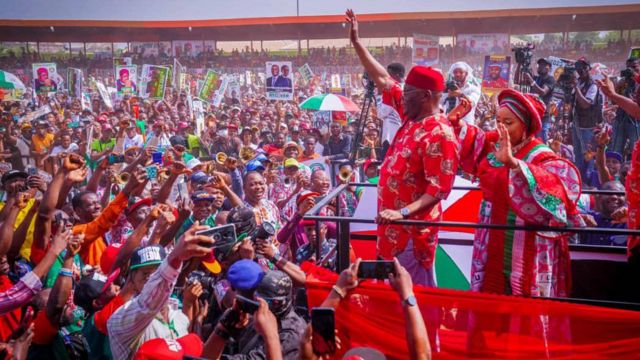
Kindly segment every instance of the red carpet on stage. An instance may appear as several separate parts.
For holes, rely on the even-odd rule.
[[[440,289],[431,289],[416,287],[415,292],[432,340],[437,336],[439,347],[432,345],[433,357],[437,359],[493,358],[541,359],[545,358],[570,359],[640,358],[640,313],[578,304]],[[403,313],[397,294],[387,284],[363,281],[341,304],[336,313],[336,326],[342,345],[342,351],[334,357],[338,358],[349,348],[360,346],[373,347],[385,353],[389,359],[408,359]],[[308,275],[307,286],[310,307],[319,306],[329,292],[337,277],[335,273],[304,263],[303,268]]]

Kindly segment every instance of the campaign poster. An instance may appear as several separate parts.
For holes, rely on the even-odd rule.
[[[216,107],[219,107],[224,99],[230,80],[228,76],[223,76],[221,80],[219,88],[214,92],[214,96],[212,101],[212,105]]]
[[[331,81],[330,92],[333,94],[344,95],[344,89],[342,88],[341,79],[339,74],[332,74],[331,77]]]
[[[70,97],[75,98],[81,98],[82,94],[83,74],[81,69],[71,68],[67,68],[67,76],[68,92]]]
[[[499,55],[508,54],[510,51],[509,35],[501,33],[492,33],[488,34],[458,34],[456,38],[456,44],[466,49],[470,54],[482,54]]]
[[[318,170],[323,170],[326,174],[330,174],[331,169],[330,168],[329,164],[328,157],[324,156],[325,157],[320,157],[315,159],[309,160],[302,162],[302,164],[308,166],[311,172],[312,173]]]
[[[549,73],[553,75],[555,80],[557,81],[559,77],[564,71],[564,67],[566,66],[570,66],[574,64],[574,61],[569,59],[560,58],[553,56],[548,56],[550,57],[546,58],[551,64],[551,69]]]
[[[267,100],[293,100],[293,70],[291,62],[266,62],[265,66],[267,77],[265,81]]]
[[[216,49],[216,41],[214,40],[205,40],[204,43],[204,51],[207,52],[214,52]]]
[[[215,93],[215,91],[218,87],[219,74],[212,70],[208,70],[203,82],[202,81],[202,85],[199,84],[198,98],[202,100],[207,102],[211,101]]]
[[[130,45],[131,49],[134,54],[138,54],[142,56],[142,57],[157,56],[159,55],[159,44],[155,42],[131,42]]]
[[[312,113],[312,128],[318,129],[323,136],[329,133],[329,128],[332,122],[332,116],[331,111],[316,111]]]
[[[144,98],[163,99],[167,85],[167,84],[170,67],[145,64],[142,67],[142,72],[140,82],[140,96]]]
[[[485,58],[484,68],[482,80],[482,92],[490,96],[503,90],[509,88],[510,70],[510,62],[511,58],[510,56],[496,55],[491,56],[487,55]]]
[[[196,136],[200,136],[204,130],[205,123],[205,119],[204,114],[205,116],[204,106],[203,102],[199,100],[193,100],[192,104],[192,108],[195,115],[196,125]]]
[[[173,56],[178,57],[194,57],[198,55],[203,52],[203,45],[204,45],[202,40],[173,40],[172,43],[172,50]]]
[[[232,78],[228,85],[227,96],[231,98],[232,99],[236,99],[239,101],[241,100],[242,96],[241,88],[240,83],[240,79],[238,78]]]
[[[57,75],[57,65],[54,63],[32,63],[32,68],[34,83],[34,88],[36,93],[39,94],[45,93],[46,94],[57,91],[59,85],[56,81]]]
[[[174,62],[172,76],[172,80],[173,88],[179,90],[183,89],[184,85],[184,77],[185,69],[180,62],[176,59],[174,59]]]
[[[307,82],[308,82],[312,79],[314,74],[310,67],[308,63],[305,63],[303,66],[298,69],[299,72],[302,78]]]
[[[439,37],[435,36],[420,34],[414,34],[413,37],[412,62],[414,65],[431,66],[438,64],[439,60]]]
[[[137,94],[137,68],[135,65],[131,66],[119,65],[115,67],[116,89],[116,99],[122,99],[125,95],[132,96]]]
[[[0,88],[2,91],[2,98],[0,98],[0,101],[9,101],[20,100],[24,94],[26,90],[25,86],[19,78],[13,74],[5,71],[0,70]]]
[[[113,105],[111,99],[111,98],[107,89],[103,83],[99,81],[95,81],[95,85],[97,89],[100,96],[107,107],[113,109]]]
[[[640,58],[640,47],[635,47],[630,49],[629,58],[633,57],[638,58]]]

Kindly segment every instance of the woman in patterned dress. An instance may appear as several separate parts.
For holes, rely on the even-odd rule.
[[[497,112],[498,131],[485,132],[475,126],[459,120],[471,109],[467,100],[448,115],[461,145],[461,165],[464,171],[471,173],[478,179],[483,195],[479,216],[479,223],[486,224],[573,226],[583,225],[575,205],[581,193],[581,182],[579,173],[573,164],[557,155],[540,140],[534,137],[541,127],[541,119],[545,111],[544,105],[537,96],[521,93],[510,89],[502,91],[498,97],[500,106]],[[474,240],[471,280],[471,290],[511,295],[554,297],[567,297],[570,291],[570,264],[567,233],[488,229],[477,229]]]

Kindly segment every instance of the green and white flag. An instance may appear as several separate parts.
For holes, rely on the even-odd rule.
[[[0,101],[12,101],[21,99],[23,95],[26,90],[25,86],[19,78],[13,74],[5,71],[0,70],[0,88],[4,90],[4,98],[0,99]]]

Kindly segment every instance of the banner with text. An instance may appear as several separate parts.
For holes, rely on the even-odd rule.
[[[291,62],[266,62],[265,66],[267,77],[265,81],[267,100],[293,100],[293,70]]]
[[[436,65],[439,61],[439,37],[435,36],[419,34],[414,34],[413,37],[412,63],[416,65],[431,66]]]

